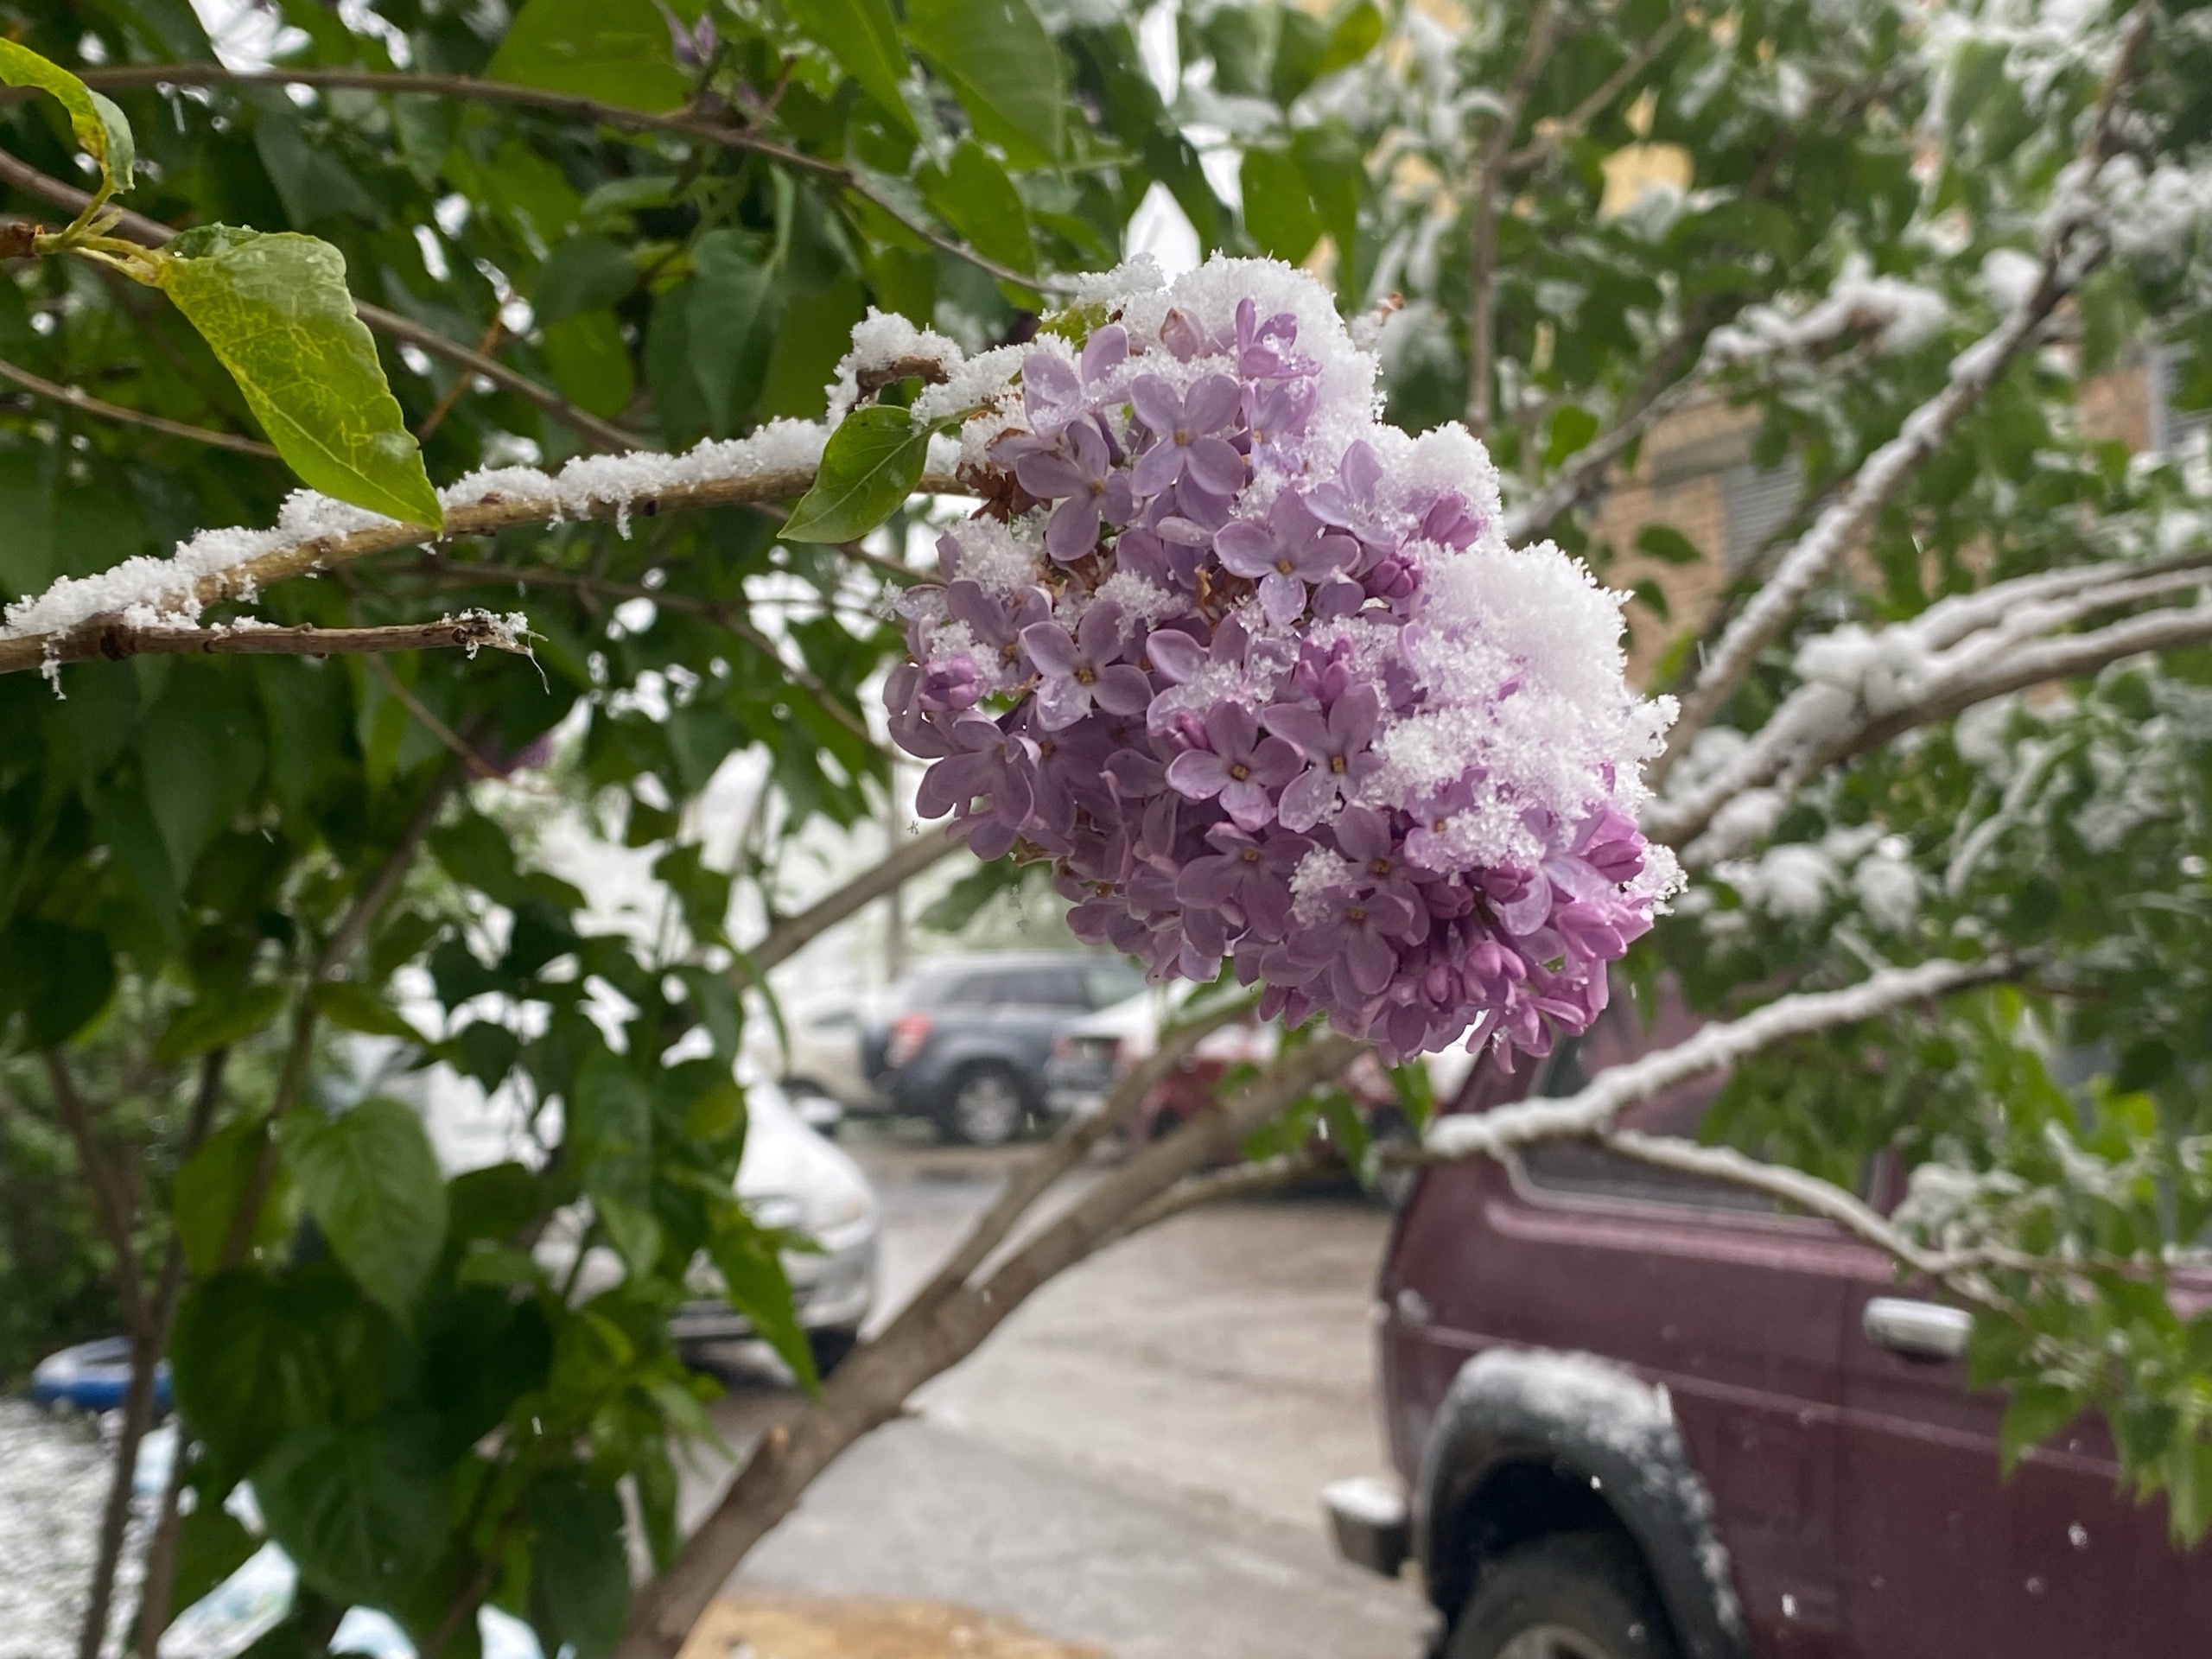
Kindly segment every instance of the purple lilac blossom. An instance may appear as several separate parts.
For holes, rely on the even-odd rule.
[[[1354,349],[1325,295],[1307,278],[1268,262],[1217,260],[1168,289],[1133,277],[1080,346],[1039,340],[970,418],[963,439],[970,466],[1012,482],[938,544],[946,584],[901,600],[911,657],[887,684],[893,740],[930,763],[917,798],[924,816],[951,814],[979,855],[1049,859],[1077,937],[1137,955],[1154,976],[1212,977],[1223,964],[1263,990],[1262,1012],[1295,1023],[1318,1014],[1392,1056],[1487,1043],[1504,1063],[1586,1027],[1606,1004],[1608,966],[1643,931],[1678,880],[1672,856],[1636,830],[1642,762],[1654,752],[1671,711],[1637,697],[1623,678],[1617,601],[1554,547],[1510,548],[1499,534],[1495,474],[1479,446],[1455,428],[1410,439],[1375,418],[1373,359]]]

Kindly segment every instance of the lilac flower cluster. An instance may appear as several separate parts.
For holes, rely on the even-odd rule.
[[[1314,1012],[1401,1056],[1468,1039],[1536,1055],[1605,1005],[1607,971],[1679,880],[1672,859],[1635,829],[1640,771],[1671,713],[1629,692],[1623,677],[1618,602],[1555,548],[1508,549],[1498,534],[1495,474],[1479,445],[1454,427],[1414,440],[1376,420],[1373,357],[1356,347],[1319,286],[1277,264],[1218,260],[1166,290],[1141,273],[1092,299],[1080,344],[1052,336],[964,366],[963,397],[988,391],[965,434],[967,466],[987,505],[938,542],[944,581],[904,601],[911,655],[886,692],[895,741],[930,763],[917,798],[924,816],[955,815],[977,855],[1050,858],[1077,934],[1140,957],[1154,976],[1211,980],[1227,961],[1243,982],[1264,985],[1263,1011],[1298,1023]]]

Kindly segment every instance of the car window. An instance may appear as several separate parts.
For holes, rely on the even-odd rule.
[[[1611,1198],[1741,1213],[1777,1213],[1777,1205],[1765,1196],[1733,1185],[1690,1173],[1649,1166],[1585,1141],[1539,1142],[1522,1154],[1522,1167],[1529,1184],[1541,1192]],[[1662,996],[1662,1005],[1648,1025],[1626,1001],[1616,1002],[1587,1034],[1563,1041],[1548,1062],[1534,1093],[1541,1096],[1562,1097],[1579,1092],[1594,1072],[1687,1035],[1678,1000]],[[1723,1087],[1725,1078],[1711,1076],[1680,1084],[1631,1110],[1630,1126],[1649,1132],[1696,1138],[1703,1119]]]
[[[1084,968],[1073,964],[1063,967],[1040,967],[1007,974],[1001,977],[1000,1001],[1014,1006],[1086,1008],[1091,1007]]]
[[[1143,988],[1144,979],[1135,969],[1122,963],[1107,961],[1088,965],[1083,969],[1088,993],[1088,1005],[1094,1008],[1102,1008],[1114,1005],[1138,994]]]
[[[993,974],[971,972],[954,977],[944,982],[929,1000],[929,1005],[945,1007],[982,1007],[997,1001],[1000,976]]]

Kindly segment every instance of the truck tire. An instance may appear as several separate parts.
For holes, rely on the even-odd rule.
[[[1474,1590],[1452,1635],[1446,1659],[1675,1659],[1676,1650],[1662,1608],[1642,1564],[1626,1541],[1599,1533],[1574,1532],[1549,1535],[1516,1547],[1482,1566]]]
[[[957,1143],[982,1147],[1001,1147],[1019,1138],[1029,1116],[1029,1104],[1019,1075],[1010,1067],[996,1062],[983,1062],[963,1068],[954,1077],[936,1117],[943,1138]]]

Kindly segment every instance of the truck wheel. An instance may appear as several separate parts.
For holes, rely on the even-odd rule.
[[[1563,1533],[1524,1543],[1485,1563],[1446,1650],[1446,1659],[1675,1659],[1675,1648],[1656,1597],[1634,1551],[1620,1540],[1594,1533]]]
[[[947,1140],[974,1146],[996,1147],[1007,1144],[1019,1136],[1029,1110],[1018,1077],[1009,1067],[992,1062],[969,1067],[957,1075],[938,1116],[939,1128]]]

